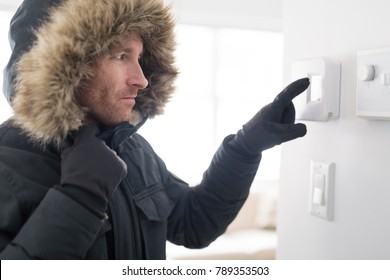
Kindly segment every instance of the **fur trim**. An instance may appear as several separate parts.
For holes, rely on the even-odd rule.
[[[163,0],[65,0],[60,6],[51,8],[48,19],[35,33],[37,39],[31,49],[21,56],[15,67],[16,71],[14,87],[15,95],[12,104],[15,114],[15,122],[36,141],[45,144],[51,142],[60,145],[70,131],[77,130],[83,123],[85,116],[85,111],[75,103],[75,92],[81,81],[91,75],[89,66],[94,59],[108,50],[110,46],[131,32],[137,32],[143,40],[144,48],[144,54],[140,64],[149,83],[148,87],[139,94],[135,108],[142,116],[154,117],[162,112],[174,89],[173,85],[177,72],[175,67],[173,54],[175,46],[174,31],[174,24],[169,7],[164,6]]]

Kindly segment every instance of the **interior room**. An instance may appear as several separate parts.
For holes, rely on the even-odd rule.
[[[231,259],[300,260],[389,259],[390,211],[390,173],[388,169],[390,130],[390,40],[386,27],[390,25],[390,2],[383,0],[240,0],[164,0],[172,4],[177,20],[176,36],[178,44],[176,55],[180,74],[176,84],[176,91],[163,116],[151,120],[139,131],[151,144],[172,172],[193,186],[199,182],[214,153],[226,135],[233,134],[262,107],[269,103],[284,87],[297,78],[306,76],[312,79],[312,87],[302,105],[296,104],[298,121],[307,124],[307,136],[265,151],[248,199],[243,208],[226,232],[207,248],[193,250],[167,243],[167,259]],[[10,54],[7,33],[10,19],[22,0],[0,0],[0,67],[4,69]],[[0,123],[12,116],[12,111],[2,94],[0,100]]]

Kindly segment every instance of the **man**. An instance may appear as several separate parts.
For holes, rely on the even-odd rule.
[[[165,259],[165,240],[192,248],[205,247],[224,232],[243,204],[261,158],[261,152],[276,145],[305,135],[306,127],[302,124],[294,124],[295,114],[291,100],[309,86],[308,79],[299,80],[287,87],[273,102],[262,109],[235,135],[228,136],[216,153],[200,184],[192,188],[169,172],[147,142],[136,131],[147,119],[161,113],[173,90],[173,83],[177,73],[174,64],[174,24],[169,9],[159,0],[25,0],[11,22],[10,35],[12,55],[4,73],[4,93],[12,105],[16,115],[0,127],[0,259]]]

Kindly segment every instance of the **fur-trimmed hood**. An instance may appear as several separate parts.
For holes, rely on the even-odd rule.
[[[75,102],[75,92],[81,81],[89,75],[91,62],[124,36],[132,32],[138,33],[143,40],[144,50],[141,66],[148,81],[149,86],[138,95],[135,109],[141,116],[153,117],[162,112],[174,89],[173,84],[177,73],[174,63],[175,40],[174,35],[174,22],[169,8],[160,0],[25,0],[11,21],[10,38],[12,49],[12,55],[4,73],[4,81],[3,90],[15,113],[14,120],[34,141],[45,144],[53,142],[59,146],[69,133],[82,125],[86,111]]]

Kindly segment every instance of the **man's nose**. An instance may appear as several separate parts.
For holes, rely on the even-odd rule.
[[[148,85],[148,81],[144,75],[143,71],[140,65],[138,65],[138,66],[129,71],[128,80],[128,84],[135,87],[139,89],[143,89],[147,87]]]

